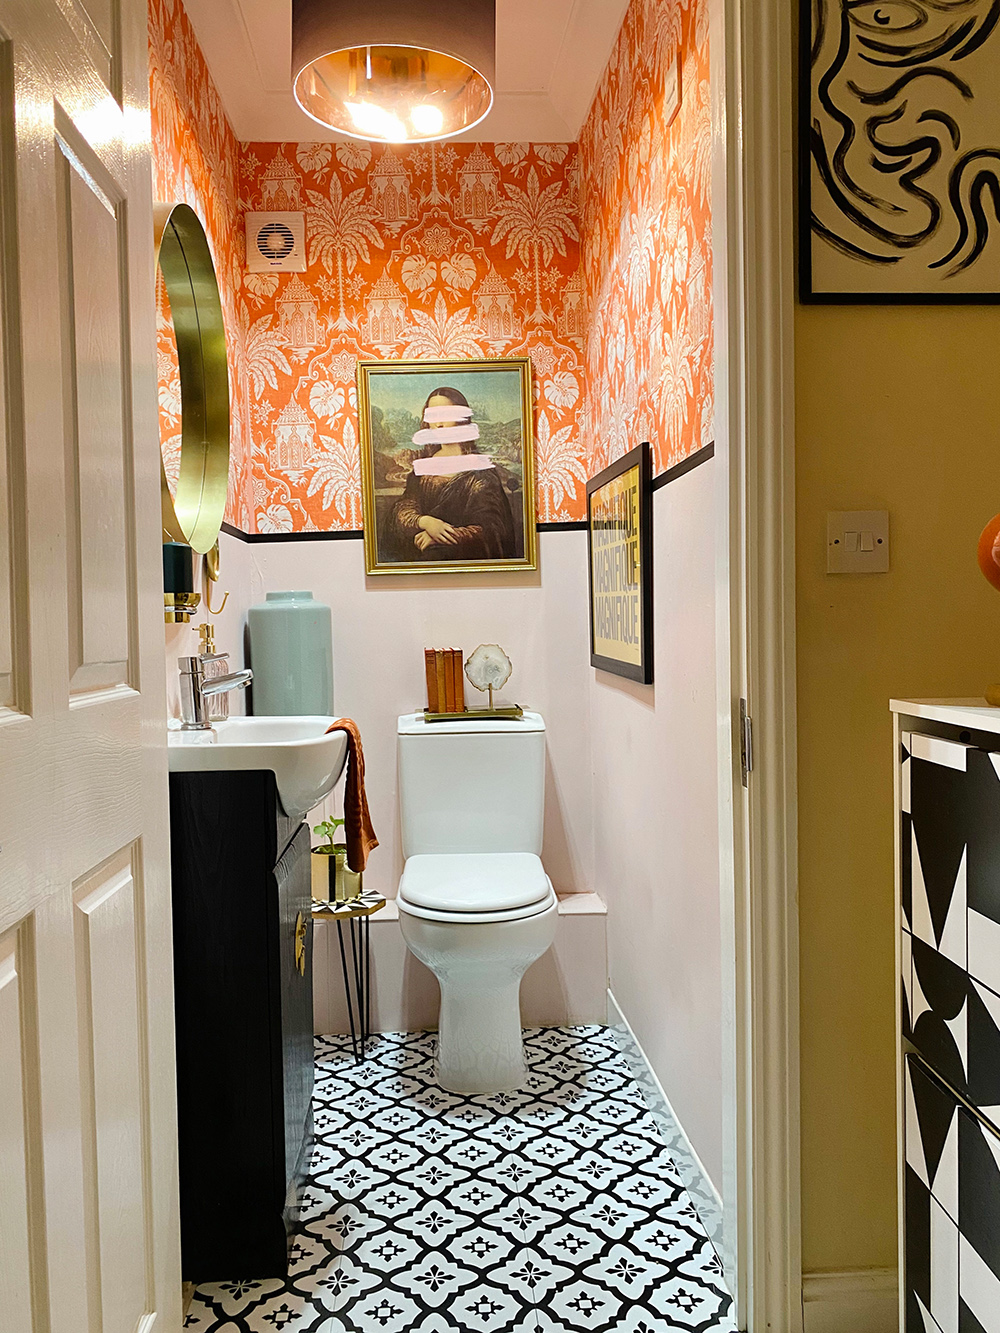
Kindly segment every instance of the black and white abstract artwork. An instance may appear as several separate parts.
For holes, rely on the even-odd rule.
[[[611,1030],[600,1027],[534,1029],[525,1034],[530,1076],[520,1092],[476,1097],[455,1097],[434,1080],[434,1033],[384,1034],[372,1039],[366,1064],[353,1063],[348,1037],[318,1038],[314,1104],[315,1146],[287,1280],[239,1274],[197,1288],[184,1327],[197,1333],[536,1333],[735,1333],[731,1298],[724,1284],[721,1263]]]
[[[942,1079],[1000,1129],[1000,755],[958,742],[904,733],[901,759],[902,1035]]]
[[[899,770],[902,1032],[906,1052],[904,1100],[905,1174],[905,1333],[1000,1333],[1000,754],[964,742],[904,731]]]
[[[905,1074],[905,1233],[906,1333],[1000,1333],[1000,1138],[962,1106],[916,1059],[907,1058]]]
[[[1000,0],[802,0],[801,215],[801,294],[804,300],[905,302],[1000,301]]]

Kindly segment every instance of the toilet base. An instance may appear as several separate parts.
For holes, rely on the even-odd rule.
[[[554,938],[558,909],[554,902],[550,908],[525,919],[484,924],[431,921],[407,914],[401,903],[400,924],[408,949],[435,973],[441,992],[436,1060],[437,1079],[443,1089],[462,1095],[484,1095],[521,1088],[528,1074],[523,1049],[519,996],[521,978],[529,966],[546,952]]]
[[[519,998],[521,975],[497,979],[502,983],[495,988],[476,990],[442,983],[438,1038],[435,1059],[437,1082],[447,1091],[467,1095],[512,1091],[521,1087],[527,1076],[523,1047]]]

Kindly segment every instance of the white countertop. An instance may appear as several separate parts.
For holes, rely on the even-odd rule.
[[[989,707],[983,699],[932,699],[890,700],[890,709],[893,713],[983,731],[1000,733],[1000,708]]]

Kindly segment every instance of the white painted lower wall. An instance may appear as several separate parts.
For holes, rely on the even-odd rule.
[[[899,1327],[898,1276],[896,1269],[873,1269],[836,1272],[817,1272],[803,1274],[803,1333],[897,1333]]]
[[[664,1140],[668,1144],[675,1166],[696,1208],[705,1229],[717,1250],[721,1253],[723,1241],[723,1205],[718,1192],[680,1122],[635,1034],[618,1004],[611,990],[607,994],[607,1023],[613,1029],[636,1082]]]
[[[572,894],[560,896],[558,925],[553,947],[527,971],[521,986],[522,1022],[530,1027],[606,1022],[607,1006],[606,907],[596,894]],[[383,910],[371,918],[372,1030],[377,1032],[426,1030],[437,1028],[439,995],[436,979],[407,949],[400,930],[396,902],[390,901]],[[336,923],[319,918],[314,925],[314,1031],[321,1035],[348,1032],[349,1025]],[[351,960],[345,927],[345,945]]]
[[[590,689],[594,788],[595,888],[608,903],[609,983],[677,1117],[717,1189],[722,1183],[722,975],[718,829],[715,613],[714,460],[668,483],[653,496],[655,680],[648,687],[596,670]]]

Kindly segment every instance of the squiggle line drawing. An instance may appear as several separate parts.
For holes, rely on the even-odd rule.
[[[1000,213],[1000,0],[812,0],[810,117],[807,129],[811,177],[810,224],[814,235],[840,253],[875,268],[890,269],[915,254],[928,273],[945,283],[973,267],[997,240]]]

